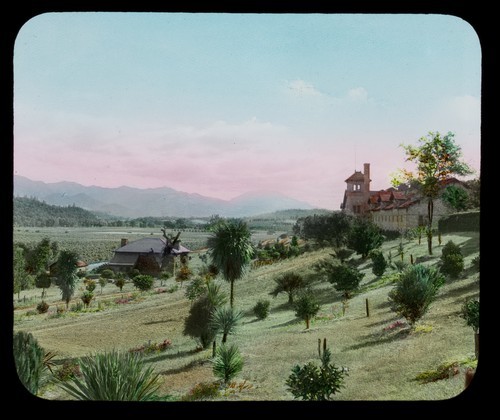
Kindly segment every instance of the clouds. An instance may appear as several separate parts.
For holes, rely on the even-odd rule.
[[[297,79],[292,81],[288,82],[288,88],[294,95],[301,96],[323,96],[324,94],[314,87],[312,83],[305,81],[301,79]]]

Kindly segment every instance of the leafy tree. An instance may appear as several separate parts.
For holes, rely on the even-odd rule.
[[[233,308],[229,307],[218,307],[213,310],[210,316],[209,325],[212,330],[216,333],[223,333],[222,343],[226,343],[227,339],[227,336],[234,333],[237,326],[242,317],[242,312],[235,312]]]
[[[462,188],[458,187],[454,185],[449,185],[451,186],[446,187],[441,196],[444,202],[454,210],[457,211],[463,211],[467,209],[468,201],[468,195],[466,191]]]
[[[57,284],[61,290],[62,298],[66,303],[66,308],[68,308],[71,299],[75,291],[77,279],[76,275],[78,258],[77,254],[72,251],[62,250],[57,261]]]
[[[258,320],[262,320],[268,317],[269,313],[270,302],[267,300],[259,300],[253,308],[253,311]]]
[[[14,289],[14,293],[18,293],[18,300],[20,297],[20,292],[22,291],[25,284],[26,278],[28,274],[25,269],[26,263],[25,264],[24,253],[23,248],[18,246],[14,248],[13,263],[13,273]]]
[[[141,274],[134,277],[132,281],[133,281],[134,286],[138,288],[139,290],[144,291],[150,290],[153,286],[154,282],[154,277],[145,274]]]
[[[358,269],[347,264],[339,264],[337,265],[332,265],[331,270],[328,275],[328,281],[333,284],[336,290],[343,292],[345,299],[349,299],[354,291],[359,288],[359,285],[365,273],[361,273]]]
[[[310,320],[319,312],[320,306],[311,291],[304,291],[299,296],[295,303],[296,316],[300,318],[305,321],[307,330],[310,326]]]
[[[102,271],[100,274],[101,277],[107,280],[109,279],[113,279],[115,276],[115,274],[113,270],[108,268],[103,270]]]
[[[159,374],[155,373],[152,366],[146,367],[141,355],[133,352],[121,352],[113,351],[93,355],[82,358],[79,362],[81,377],[73,376],[72,381],[59,381],[58,385],[72,396],[78,400],[117,401],[152,401],[161,399],[155,393],[160,388]]]
[[[321,245],[333,245],[337,247],[340,247],[346,244],[347,238],[350,228],[352,217],[342,212],[332,212],[331,214],[323,215],[314,214],[314,215],[299,219],[294,227],[294,232],[305,239],[311,239],[316,241]]]
[[[88,290],[84,290],[83,295],[82,293],[81,299],[85,306],[86,307],[88,308],[90,304],[94,297],[94,293],[93,292]]]
[[[235,345],[227,346],[223,343],[217,350],[214,358],[212,362],[213,370],[214,375],[222,380],[226,386],[243,368],[244,362],[239,350]]]
[[[122,292],[122,289],[125,284],[125,278],[122,276],[124,275],[120,276],[117,275],[115,280],[114,283],[118,288],[119,286],[120,292]]]
[[[372,221],[360,218],[356,218],[351,228],[348,238],[348,244],[349,248],[353,249],[356,253],[361,255],[362,259],[366,259],[370,252],[378,248],[382,245],[384,238],[379,227],[372,222]]]
[[[271,295],[275,297],[281,293],[288,293],[288,302],[293,305],[293,298],[296,293],[301,289],[306,288],[306,283],[304,279],[301,275],[291,272],[287,272],[274,279],[276,285],[273,291],[270,292]]]
[[[212,262],[219,270],[226,281],[230,282],[230,306],[233,307],[234,301],[234,282],[238,279],[242,277],[246,268],[249,264],[253,254],[253,248],[250,241],[251,233],[246,223],[240,220],[219,221],[215,226],[212,235],[208,240]]]
[[[444,181],[452,175],[457,175],[461,176],[471,174],[472,172],[468,165],[461,161],[462,152],[460,148],[455,142],[453,133],[449,132],[443,136],[438,132],[429,132],[427,136],[419,138],[417,146],[409,145],[402,145],[406,155],[406,160],[416,164],[416,174],[406,170],[400,170],[399,176],[393,180],[393,184],[397,185],[403,182],[412,182],[417,184],[422,194],[427,200],[427,231],[428,253],[432,256],[432,242],[433,236],[432,232],[434,209],[434,201],[439,195],[442,183]]]
[[[184,281],[188,281],[192,275],[192,271],[190,269],[187,264],[182,264],[179,270],[176,275],[176,281],[181,283],[181,288]]]
[[[348,375],[346,368],[336,366],[330,362],[331,358],[331,353],[329,349],[325,349],[321,357],[321,366],[319,367],[310,362],[301,367],[297,365],[292,368],[292,372],[286,381],[287,388],[291,392],[295,399],[300,399],[308,401],[323,401],[332,400],[334,395],[338,393],[344,386],[344,377]]]
[[[463,256],[459,246],[452,241],[448,241],[442,249],[442,254],[440,264],[440,268],[442,273],[448,275],[452,278],[457,278],[464,269],[464,265]]]
[[[480,178],[466,181],[465,182],[468,191],[467,209],[480,209]]]
[[[51,278],[48,273],[44,272],[41,272],[35,279],[35,284],[37,288],[42,288],[42,300],[45,295],[45,289],[49,288],[51,285]]]
[[[431,304],[435,299],[440,287],[444,284],[445,279],[438,269],[420,264],[415,264],[407,267],[400,275],[399,279],[394,287],[389,294],[389,300],[391,303],[391,309],[399,315],[407,319],[412,327],[426,312]]]
[[[206,293],[206,282],[203,278],[199,277],[196,277],[188,284],[186,288],[185,293],[186,298],[192,302],[199,297],[205,293]]]
[[[461,316],[466,322],[467,326],[472,327],[475,333],[479,333],[479,312],[480,304],[479,300],[475,299],[469,299],[465,301],[465,302],[462,308]]]
[[[379,277],[383,275],[388,265],[388,264],[382,252],[378,250],[377,250],[370,252],[370,256],[373,264],[372,270],[373,274]]]
[[[100,289],[101,287],[100,293],[102,296],[104,286],[108,283],[108,279],[101,276],[99,279]]]

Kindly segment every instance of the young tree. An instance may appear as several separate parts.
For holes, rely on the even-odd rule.
[[[45,296],[45,289],[49,288],[51,285],[51,277],[45,272],[39,273],[35,280],[35,284],[37,288],[42,288],[42,300]]]
[[[222,380],[225,386],[243,369],[244,362],[239,350],[235,345],[227,346],[223,343],[217,350],[214,358],[212,362],[213,370],[214,375]]]
[[[381,233],[380,228],[371,221],[359,218],[356,218],[351,228],[348,238],[348,244],[349,248],[353,249],[356,253],[361,255],[362,259],[366,259],[370,252],[378,248],[382,245],[384,238]]]
[[[20,292],[23,290],[23,286],[25,283],[25,279],[28,274],[25,269],[26,264],[23,253],[24,254],[23,248],[19,247],[14,247],[13,264],[13,271],[14,289],[14,293],[17,293],[19,300],[20,296]]]
[[[415,323],[425,314],[431,304],[435,299],[440,287],[444,284],[445,279],[438,269],[420,264],[415,264],[407,267],[400,275],[399,279],[394,287],[389,293],[389,299],[393,311],[407,319],[413,329]]]
[[[72,251],[63,250],[60,253],[57,263],[57,284],[61,290],[62,298],[66,303],[66,308],[69,308],[69,303],[74,293],[76,285],[77,279],[76,275],[78,258],[77,254]]]
[[[27,254],[27,263],[28,269],[31,273],[36,275],[37,273],[48,271],[50,263],[55,261],[58,251],[58,246],[56,242],[51,242],[49,238],[44,238]]]
[[[338,247],[340,247],[346,244],[347,238],[351,225],[352,217],[342,212],[338,211],[325,215],[319,215],[317,214],[299,219],[293,229],[295,233],[306,239],[311,239],[317,241],[319,245],[332,245]]]
[[[138,288],[139,290],[144,291],[150,290],[153,286],[154,282],[154,277],[149,275],[143,274],[141,274],[136,276],[132,279],[134,286]]]
[[[213,234],[208,240],[212,262],[218,269],[226,281],[230,282],[230,306],[233,307],[234,301],[234,282],[243,276],[245,270],[249,264],[253,253],[253,248],[250,241],[251,233],[246,223],[240,220],[220,221],[214,228]]]
[[[301,294],[295,303],[296,315],[298,317],[305,321],[307,330],[310,326],[310,320],[319,312],[320,306],[311,291],[306,291],[301,293]]]
[[[451,278],[456,279],[464,269],[464,265],[463,256],[459,246],[452,241],[448,241],[442,249],[442,254],[440,262],[440,268],[443,273],[450,276]]]
[[[304,279],[301,275],[292,272],[288,272],[274,279],[276,285],[273,291],[269,294],[275,297],[280,293],[288,293],[288,302],[293,305],[293,298],[296,293],[302,288],[306,287],[306,283]]]
[[[371,259],[373,264],[372,269],[373,274],[379,277],[383,275],[386,269],[388,264],[382,252],[378,250],[377,250],[370,252],[370,257]]]
[[[473,328],[475,340],[475,353],[477,359],[479,355],[479,330],[480,324],[479,320],[480,310],[480,301],[477,299],[467,299],[462,308],[461,318],[465,319],[467,325]]]
[[[416,173],[406,170],[401,170],[398,176],[393,180],[393,184],[397,185],[403,182],[412,182],[418,185],[422,195],[427,199],[427,233],[428,253],[432,256],[432,243],[433,235],[432,231],[434,210],[434,201],[439,195],[442,182],[453,175],[463,176],[473,173],[467,164],[461,161],[462,154],[460,148],[455,142],[453,133],[449,132],[443,136],[438,132],[429,132],[427,136],[419,138],[417,146],[409,145],[402,145],[406,155],[406,161],[411,162],[416,164]]]
[[[336,265],[332,265],[331,270],[328,274],[328,281],[334,285],[335,289],[342,292],[345,299],[350,299],[354,291],[359,288],[359,284],[364,276],[358,269],[347,264],[340,264]]]
[[[223,334],[222,341],[223,345],[227,340],[227,336],[234,333],[237,326],[242,316],[242,312],[235,312],[233,308],[229,307],[220,307],[215,309],[211,312],[209,323],[210,327],[216,334],[221,333]]]

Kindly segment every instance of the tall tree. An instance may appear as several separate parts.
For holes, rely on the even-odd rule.
[[[13,269],[14,293],[18,293],[18,300],[20,297],[20,293],[23,288],[24,280],[27,275],[25,268],[26,262],[23,253],[23,248],[17,246],[14,250]]]
[[[443,181],[453,175],[463,176],[473,173],[472,169],[465,163],[461,161],[462,154],[461,149],[455,142],[453,133],[449,132],[443,136],[438,132],[429,132],[427,136],[419,138],[417,146],[409,145],[401,145],[406,153],[406,161],[416,164],[416,173],[403,169],[399,171],[399,175],[393,180],[393,184],[397,185],[403,182],[416,182],[422,194],[427,200],[427,231],[428,253],[432,256],[432,227],[434,211],[434,201],[439,195],[441,187]]]
[[[230,306],[233,307],[234,303],[234,282],[243,276],[245,270],[249,264],[253,253],[253,248],[250,240],[251,234],[249,229],[246,223],[240,220],[226,220],[217,224],[214,228],[212,236],[208,240],[212,262],[217,268],[226,281],[230,282]]]
[[[66,303],[67,308],[76,288],[77,277],[76,274],[78,257],[76,253],[65,250],[61,252],[57,261],[57,283],[61,291],[62,298]]]

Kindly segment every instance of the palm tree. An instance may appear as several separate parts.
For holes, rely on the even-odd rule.
[[[218,223],[213,230],[213,234],[208,241],[212,262],[222,275],[226,281],[230,282],[230,306],[233,307],[234,299],[234,281],[242,277],[246,268],[250,261],[253,253],[253,249],[250,240],[251,234],[246,223],[240,220],[225,220]]]

